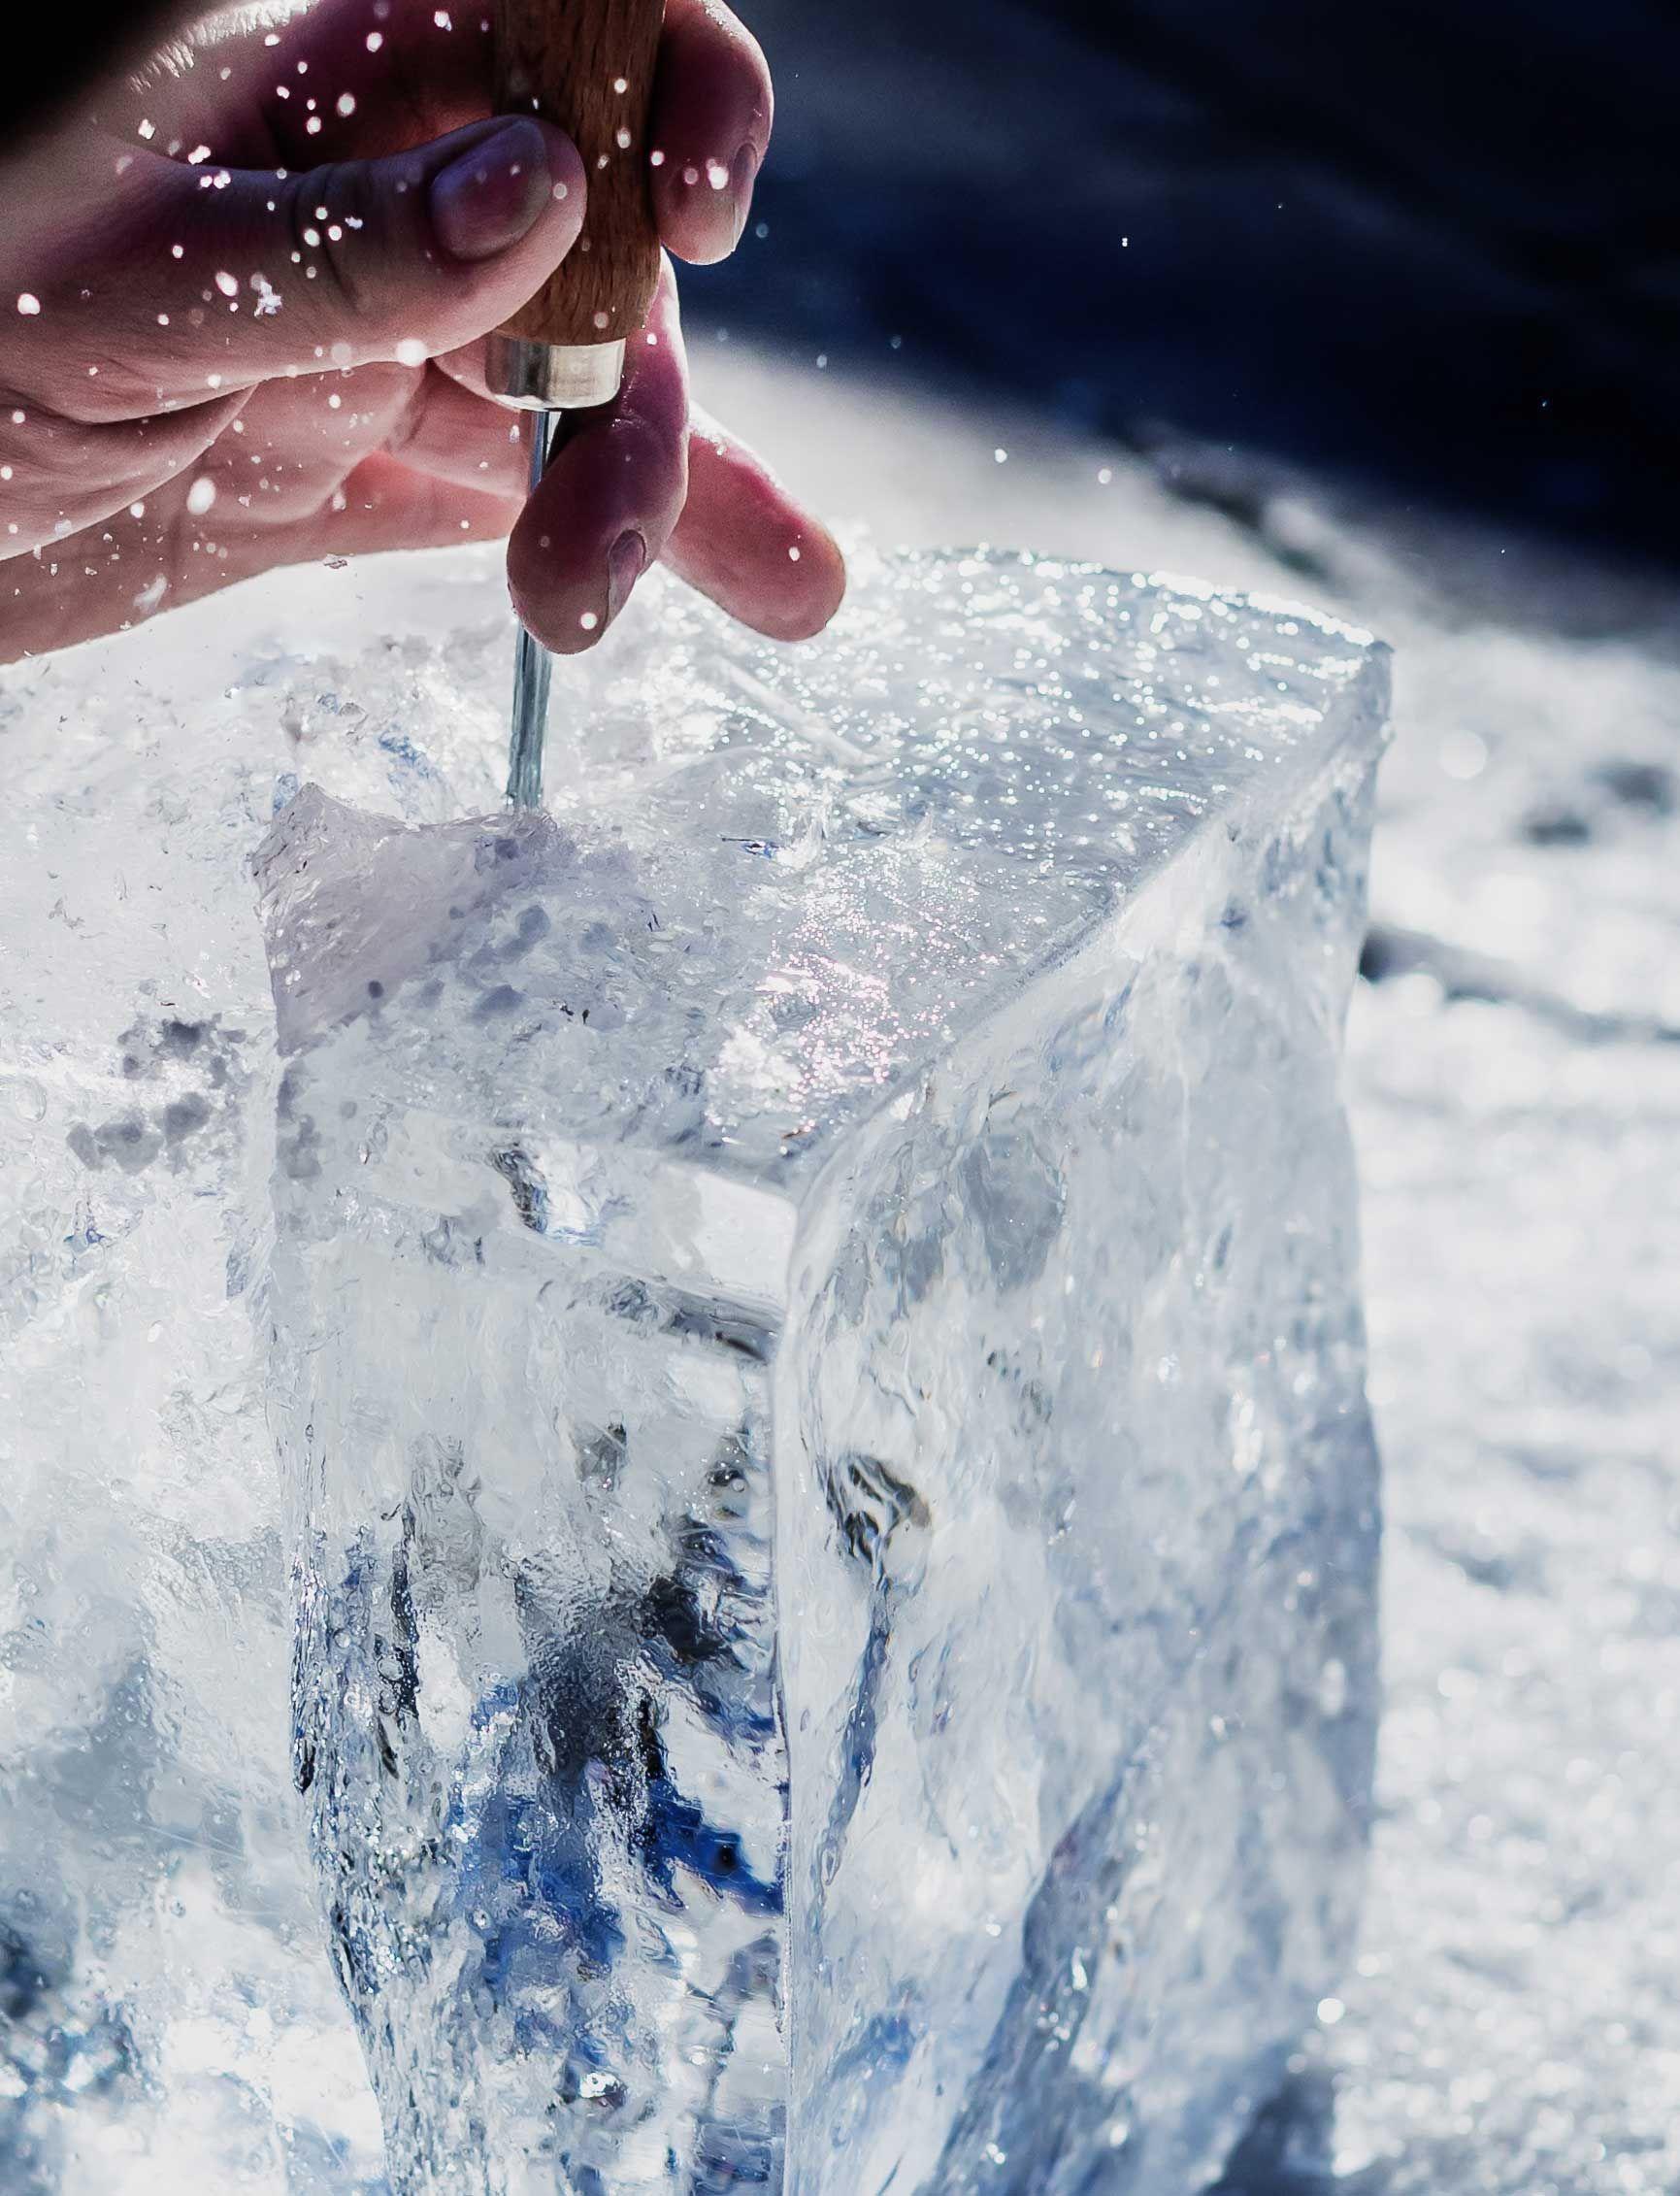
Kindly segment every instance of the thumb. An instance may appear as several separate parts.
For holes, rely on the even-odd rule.
[[[46,348],[55,380],[85,388],[86,399],[106,418],[189,403],[282,375],[398,359],[408,364],[471,342],[521,309],[569,251],[582,225],[587,186],[580,158],[565,134],[533,117],[507,117],[463,128],[430,145],[379,160],[341,162],[303,173],[201,168],[155,157],[133,161],[102,221],[71,250],[56,250],[62,278],[37,284],[43,307],[26,331]],[[104,364],[92,382],[76,374],[78,346]]]

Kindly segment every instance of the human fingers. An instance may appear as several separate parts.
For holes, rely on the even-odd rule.
[[[223,112],[246,106],[258,115],[280,158],[317,161],[389,153],[470,122],[491,112],[494,45],[488,16],[478,5],[439,7],[434,0],[326,0],[257,41],[247,26],[222,42],[232,58],[232,81],[217,96]],[[774,107],[771,79],[761,47],[721,0],[669,0],[645,151],[654,161],[651,183],[663,240],[680,259],[708,264],[729,255],[745,225],[757,173],[769,144]],[[207,94],[219,70],[207,67],[184,88],[194,104],[192,119],[178,116],[175,130],[202,129],[212,158],[226,157]]]
[[[346,479],[339,495],[313,517],[276,532],[263,567],[336,555],[347,556],[505,539],[521,507],[521,497],[465,488],[412,468],[391,454],[379,451],[365,460]]]
[[[88,421],[150,414],[278,376],[395,359],[410,363],[471,340],[517,311],[566,254],[581,227],[587,185],[576,151],[562,133],[531,117],[481,123],[419,150],[378,160],[336,163],[299,175],[194,167],[162,157],[123,155],[99,207],[90,206],[33,255],[39,268],[9,347],[8,375],[59,411]]]
[[[233,512],[193,555],[179,556],[184,491],[178,488],[158,498],[139,519],[127,514],[70,542],[54,559],[17,558],[0,565],[0,663],[46,653],[134,625],[257,575],[290,565],[370,553],[504,538],[519,508],[519,499],[462,490],[378,453],[353,470],[337,494],[279,524]]]
[[[192,68],[176,68],[168,51],[100,116],[104,125],[130,136],[144,120],[179,139],[182,154],[202,141],[214,159],[234,159],[257,129],[279,159],[308,162],[376,156],[412,148],[492,115],[493,37],[488,12],[480,5],[440,7],[435,0],[320,0],[278,21],[240,9],[210,19],[192,40]]]
[[[789,642],[809,638],[827,626],[842,601],[847,578],[842,553],[826,528],[777,482],[763,461],[706,416],[695,413],[689,444],[689,494],[665,555],[670,568],[739,620],[773,638]]]
[[[663,241],[679,259],[706,265],[727,257],[739,242],[749,215],[755,183],[770,142],[774,100],[769,69],[760,44],[720,0],[669,0],[650,124],[653,197]]]
[[[529,466],[521,416],[472,392],[432,366],[416,371],[380,364],[350,373],[272,381],[249,397],[238,436],[226,438],[214,455],[232,484],[249,498],[247,508],[272,518],[291,518],[320,500],[322,481],[335,484],[365,458],[382,450],[410,469],[464,488],[524,500]]]
[[[493,44],[488,17],[478,5],[439,8],[434,0],[329,0],[297,19],[256,62],[253,83],[262,89],[272,128],[303,157],[339,157],[397,149],[488,112],[493,81]],[[774,108],[771,76],[760,45],[721,0],[669,0],[649,123],[652,187],[662,239],[680,259],[708,264],[729,255],[745,226],[756,177],[769,145]]]
[[[555,653],[576,653],[592,646],[617,616],[642,573],[662,555],[681,513],[687,490],[687,375],[674,278],[667,262],[647,327],[631,342],[626,381],[615,405],[583,417],[579,429],[554,458],[514,530],[510,547],[510,584],[516,609],[529,629]]]
[[[195,478],[200,460],[233,423],[246,400],[244,392],[119,425],[82,422],[30,402],[0,402],[0,561],[39,549],[45,551],[135,502],[143,502],[184,474]]]
[[[744,623],[774,638],[791,641],[809,637],[829,623],[843,597],[846,578],[842,554],[824,524],[782,485],[755,453],[706,415],[693,412],[688,438],[688,494],[663,559],[673,571]],[[520,496],[527,463],[520,431],[507,412],[432,367],[391,432],[386,445],[404,463],[447,483]]]

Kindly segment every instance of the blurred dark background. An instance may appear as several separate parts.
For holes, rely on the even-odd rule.
[[[1680,311],[1680,11],[1653,0],[1388,0],[1361,8],[1317,0],[739,0],[776,68],[781,100],[776,146],[760,190],[762,226],[733,266],[690,282],[691,318],[703,339],[713,320],[801,357],[875,363],[1018,398],[1144,448],[1186,436],[1367,479],[1379,491],[1673,561],[1680,448],[1673,428]]]

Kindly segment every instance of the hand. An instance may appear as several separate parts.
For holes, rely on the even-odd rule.
[[[647,562],[661,557],[739,618],[777,638],[805,638],[829,620],[844,587],[834,542],[744,448],[691,411],[671,269],[617,407],[573,439],[527,506],[527,424],[485,395],[481,337],[520,308],[578,237],[588,181],[563,133],[532,118],[490,119],[489,42],[477,0],[451,14],[432,0],[323,0],[272,30],[242,10],[164,53],[141,78],[114,85],[0,177],[0,660],[65,646],[289,562],[507,535],[515,607],[540,638],[563,652],[593,645]],[[656,211],[669,250],[697,263],[725,257],[743,229],[772,117],[771,85],[758,46],[717,0],[670,0],[651,130]]]

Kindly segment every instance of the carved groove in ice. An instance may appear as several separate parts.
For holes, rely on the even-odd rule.
[[[261,858],[283,1052],[274,1318],[298,1548],[297,1752],[336,1959],[372,2063],[400,2196],[676,2195],[754,2184],[817,2196],[1071,2196],[1090,2188],[1175,2196],[1211,2179],[1346,1955],[1361,1876],[1374,1715],[1375,1460],[1365,1408],[1351,1174],[1335,1079],[1341,1015],[1362,927],[1368,797],[1387,699],[1381,651],[1308,616],[1030,560],[917,558],[877,570],[827,643],[794,655],[685,612],[576,734],[562,813],[410,831],[305,791],[281,816]]]

